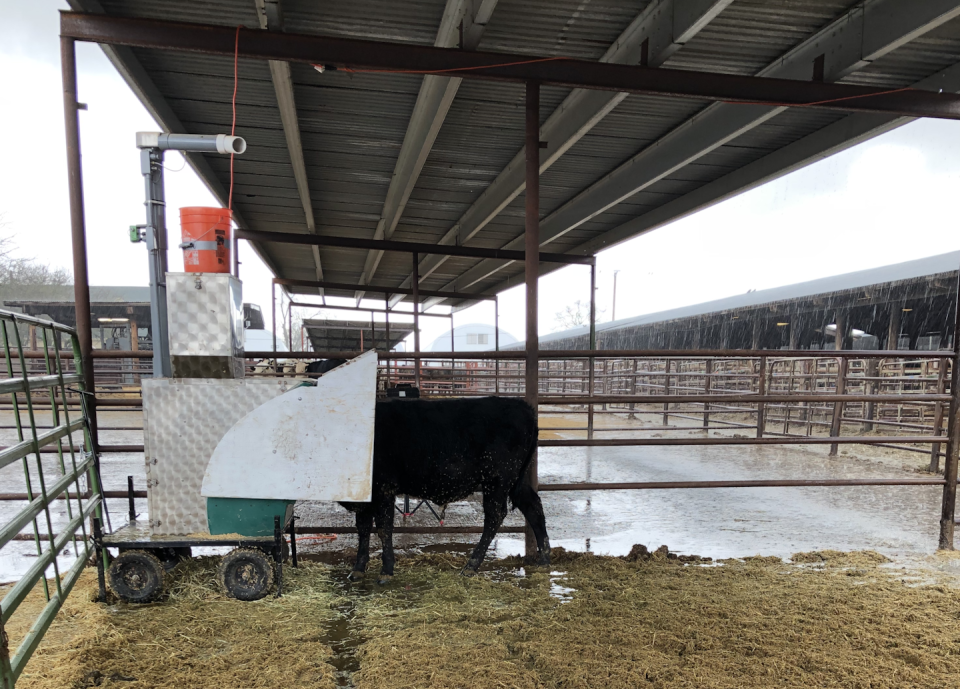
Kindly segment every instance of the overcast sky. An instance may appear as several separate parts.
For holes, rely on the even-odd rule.
[[[598,255],[598,300],[602,321],[612,317],[613,273],[618,270],[616,317],[623,318],[767,288],[923,257],[960,249],[955,203],[960,182],[960,123],[929,120],[916,122]],[[9,5],[0,26],[0,133],[0,215],[22,254],[58,266],[71,267],[58,34],[58,0],[37,0]],[[128,242],[127,226],[144,222],[143,190],[134,133],[158,128],[96,45],[77,44],[80,100],[90,107],[80,114],[91,285],[141,285],[147,283],[146,247]],[[588,268],[573,265],[540,280],[540,332],[555,330],[555,314],[575,300],[588,300]],[[179,234],[177,207],[215,204],[210,194],[177,154],[168,154],[166,180],[169,231],[171,240]],[[269,311],[269,272],[241,242],[243,297]],[[501,327],[523,339],[524,293],[519,287],[501,295]],[[492,306],[481,305],[457,315],[457,323],[492,322]],[[443,319],[424,319],[422,340],[427,344],[445,330]],[[180,251],[170,251],[170,270],[182,270]]]

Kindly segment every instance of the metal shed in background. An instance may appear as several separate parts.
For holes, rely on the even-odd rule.
[[[373,349],[380,351],[391,351],[414,331],[411,325],[390,324],[389,340],[383,322],[377,327],[371,327],[371,321],[319,319],[304,319],[303,327],[314,352],[346,351],[355,352]]]
[[[615,350],[660,349],[764,349],[815,350],[838,349],[932,350],[952,348],[960,252],[950,253],[786,286],[750,292],[712,301],[596,325],[597,348]],[[589,347],[590,327],[581,327],[540,336],[540,347],[552,349],[584,349]],[[522,343],[505,349],[521,349]],[[838,326],[842,334],[836,338]]]

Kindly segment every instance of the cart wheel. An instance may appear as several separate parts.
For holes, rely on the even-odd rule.
[[[164,569],[159,559],[152,554],[142,550],[130,550],[120,553],[107,570],[110,587],[121,600],[130,603],[145,603],[153,600],[163,591]]]
[[[249,548],[238,548],[225,555],[218,569],[218,582],[225,593],[230,596],[242,601],[253,601],[264,597],[274,584],[274,563],[272,557],[257,549]]]

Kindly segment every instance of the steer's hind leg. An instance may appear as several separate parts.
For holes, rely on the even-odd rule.
[[[369,546],[370,536],[372,529],[374,514],[373,506],[369,504],[365,504],[356,513],[356,525],[358,533],[358,537],[357,558],[353,569],[348,578],[352,581],[357,581],[362,579],[370,558],[369,551]]]
[[[394,572],[395,558],[392,540],[394,522],[395,500],[395,495],[382,496],[376,507],[375,514],[377,531],[382,545],[382,567],[378,584],[386,584],[392,577]]]
[[[462,572],[465,576],[476,573],[483,561],[489,546],[495,536],[507,513],[507,501],[506,496],[499,492],[489,493],[485,491],[483,495],[484,523],[483,532],[479,541]]]
[[[525,482],[517,488],[513,497],[513,503],[516,508],[520,509],[536,538],[538,553],[537,564],[543,566],[550,565],[550,546],[545,524],[545,517],[541,501],[538,494],[528,483]]]

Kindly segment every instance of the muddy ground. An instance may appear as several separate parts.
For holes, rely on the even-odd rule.
[[[245,604],[225,598],[212,586],[213,563],[200,560],[173,572],[172,593],[157,603],[137,607],[111,601],[105,606],[92,602],[96,580],[88,571],[18,686],[36,688],[257,687],[456,688],[717,687],[842,687],[846,688],[955,687],[960,671],[960,590],[939,579],[918,580],[876,552],[842,553],[834,551],[798,554],[792,563],[771,556],[712,562],[635,549],[631,557],[615,558],[554,550],[554,563],[546,569],[524,569],[516,558],[492,562],[473,579],[459,576],[463,553],[408,555],[400,560],[395,580],[383,588],[372,582],[348,583],[346,564],[309,563],[288,572],[285,596]],[[25,628],[7,625],[14,644]]]

